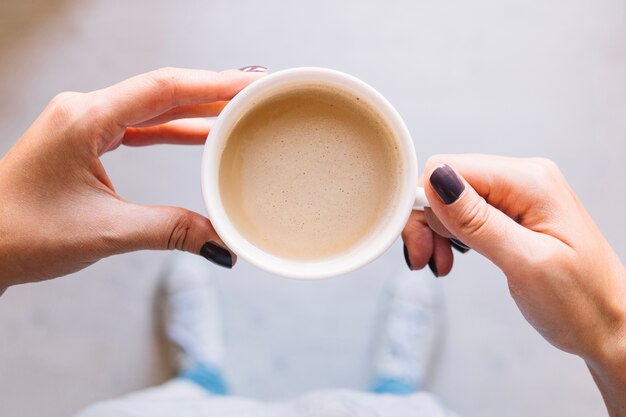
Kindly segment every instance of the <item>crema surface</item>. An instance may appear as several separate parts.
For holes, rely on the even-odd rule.
[[[294,259],[320,259],[334,256],[351,249],[383,224],[396,203],[402,169],[397,145],[388,127],[369,106],[359,98],[323,86],[310,86],[273,96],[253,105],[231,131],[220,161],[220,191],[227,214],[241,234],[259,248],[278,256]]]

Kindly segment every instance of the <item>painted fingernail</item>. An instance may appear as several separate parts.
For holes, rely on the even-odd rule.
[[[407,265],[410,270],[413,270],[410,260],[409,255],[409,253],[406,245],[405,244],[403,248],[404,256],[405,260]]]
[[[452,248],[453,248],[463,254],[469,251],[471,247],[469,247],[462,242],[454,238],[449,238],[450,243]]]
[[[435,262],[435,258],[433,257],[432,256],[428,263],[428,265],[435,277],[439,277],[436,264]]]
[[[430,183],[444,204],[449,205],[456,201],[465,189],[465,185],[463,183],[458,177],[452,168],[444,164],[436,168],[430,176]]]
[[[266,72],[269,70],[265,67],[256,65],[251,65],[253,66],[246,66],[238,69],[241,71],[244,72]]]
[[[202,247],[200,251],[200,255],[212,262],[218,265],[226,268],[231,269],[233,265],[233,259],[231,253],[226,249],[212,241],[207,241]]]

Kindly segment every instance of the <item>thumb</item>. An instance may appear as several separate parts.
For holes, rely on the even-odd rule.
[[[122,215],[118,217],[118,230],[121,226],[120,234],[122,238],[124,252],[146,249],[167,250],[180,250],[200,255],[217,265],[228,268],[232,268],[236,261],[236,255],[229,250],[216,232],[207,218],[197,213],[183,208],[164,206],[144,206],[126,203]]]
[[[521,249],[527,246],[531,246],[534,239],[534,232],[521,226],[503,212],[492,206],[460,175],[448,165],[444,164],[435,167],[429,177],[429,182],[425,187],[426,194],[434,213],[441,222],[456,238],[488,258],[502,269],[506,270],[519,262],[521,256],[528,252]]]

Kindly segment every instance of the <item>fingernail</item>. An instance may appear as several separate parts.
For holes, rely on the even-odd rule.
[[[463,254],[469,251],[471,247],[469,247],[462,242],[454,238],[449,238],[448,240],[450,241],[451,247]]]
[[[410,270],[413,270],[410,260],[408,250],[406,245],[405,244],[403,248],[404,256],[405,260],[407,265]]]
[[[440,276],[438,274],[437,268],[434,257],[431,257],[431,258],[428,263],[428,265],[435,277],[436,277]]]
[[[226,249],[212,241],[207,241],[202,247],[199,254],[208,260],[218,265],[226,268],[231,269],[233,265],[233,259],[231,253]]]
[[[253,66],[246,66],[238,69],[241,71],[246,72],[266,72],[269,70],[265,67],[256,65],[251,65]]]
[[[442,201],[447,205],[448,205],[456,201],[465,189],[465,185],[463,183],[458,177],[452,168],[444,164],[436,168],[430,176],[430,183]]]

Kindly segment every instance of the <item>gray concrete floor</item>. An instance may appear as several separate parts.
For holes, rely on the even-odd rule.
[[[557,161],[623,260],[626,250],[623,180],[626,176],[626,7],[624,1],[515,0],[431,1],[331,1],[301,2],[204,1],[4,0],[0,5],[0,151],[4,154],[54,94],[63,90],[89,91],[161,65],[221,69],[259,63],[274,70],[303,65],[327,66],[351,73],[374,85],[396,105],[413,134],[420,163],[434,153],[482,152],[520,156],[544,155]],[[80,273],[51,282],[12,288],[0,299],[0,416],[67,416],[86,404],[160,382],[171,374],[161,345],[154,310],[156,274],[167,254],[142,252],[105,260]],[[379,293],[388,275],[404,263],[398,244],[381,259],[362,271],[332,281],[296,282],[269,276],[246,265],[219,274],[225,308],[228,377],[239,394],[269,399],[285,398],[316,387],[366,387]],[[452,275],[439,281],[447,300],[447,326],[437,368],[429,387],[452,408],[466,416],[588,416],[605,414],[600,398],[581,360],[553,349],[526,324],[510,298],[501,272],[472,252],[457,260]],[[137,202],[182,205],[202,212],[198,175],[201,149],[161,146],[148,149],[120,149],[103,159],[120,195]],[[432,279],[428,273],[416,273],[416,279]]]

